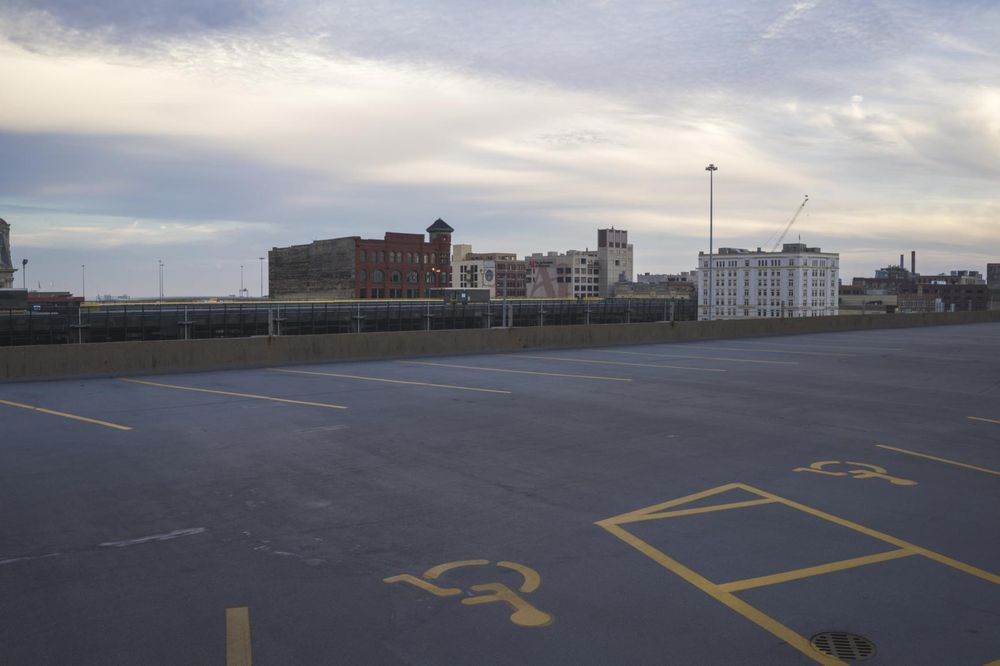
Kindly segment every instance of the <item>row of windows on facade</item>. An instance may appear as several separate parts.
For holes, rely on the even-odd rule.
[[[421,255],[420,253],[391,251],[387,252],[379,250],[375,250],[367,251],[362,249],[358,251],[358,262],[386,263],[386,256],[388,253],[388,263],[403,264],[433,264],[437,263],[444,264],[449,264],[448,256],[442,253],[439,257],[432,253],[425,253]]]
[[[420,289],[412,288],[404,290],[400,288],[390,288],[388,289],[377,287],[369,289],[363,288],[359,289],[359,298],[364,299],[368,298],[375,299],[390,298],[388,299],[411,298],[421,298]],[[425,293],[425,297],[430,295]]]
[[[385,272],[381,270],[373,270],[371,273],[371,282],[378,283],[385,282]],[[406,282],[414,284],[419,283],[419,273],[416,271],[409,271],[406,276]],[[436,284],[438,281],[438,273],[430,271],[425,274],[425,282],[429,284]],[[389,281],[393,283],[398,283],[402,282],[402,275],[400,271],[393,270],[389,274]],[[368,281],[368,272],[364,269],[358,270],[358,280],[363,283]],[[446,273],[440,273],[440,282],[443,284],[448,284],[450,280],[450,275]]]
[[[821,266],[825,267],[828,266],[837,267],[835,260],[829,259],[802,259],[801,263],[797,263],[795,259],[758,259],[755,265],[759,267],[770,266],[811,266],[816,267]],[[714,267],[736,267],[740,265],[738,260],[725,260],[715,259],[713,262]],[[709,262],[707,259],[702,262],[702,267],[709,268]],[[743,265],[749,267],[751,263],[750,259],[745,259]]]
[[[820,316],[826,314],[832,314],[832,310],[802,312],[790,311],[782,309],[776,310],[758,309],[756,316],[764,318],[769,317],[774,317],[774,318],[787,316],[792,317]],[[720,312],[716,312],[716,316],[737,316],[737,308],[725,308]],[[751,310],[744,308],[742,317],[750,317]]]

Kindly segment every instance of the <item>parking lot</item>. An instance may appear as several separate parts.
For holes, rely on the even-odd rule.
[[[815,636],[846,660],[849,651],[883,664],[987,664],[1000,656],[1000,323],[717,341],[373,361],[106,379],[0,384],[0,664],[228,664],[393,664],[781,664],[842,663],[813,646]]]

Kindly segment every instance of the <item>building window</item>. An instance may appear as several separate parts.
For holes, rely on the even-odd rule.
[[[409,289],[407,289],[406,293],[406,297],[409,298],[418,298],[419,296],[419,289],[413,288]]]
[[[384,282],[384,275],[383,271],[379,270],[374,270],[372,273],[372,281],[376,283],[380,283]],[[377,297],[374,294],[375,289],[373,292],[373,297]]]
[[[384,298],[384,288],[373,288],[371,291],[371,298],[375,299],[379,299]]]
[[[365,269],[361,269],[358,274],[359,281],[363,283],[367,281],[367,272]]]
[[[401,280],[401,275],[399,271],[395,270],[391,272],[390,281],[394,283],[399,283]]]
[[[419,282],[419,277],[417,271],[410,271],[407,275],[407,282],[410,283],[414,283],[414,284]]]
[[[376,254],[376,262],[379,263],[384,263],[384,251],[377,251]]]
[[[359,250],[359,261],[363,262],[366,261],[366,253],[364,249],[360,249],[362,250]]]
[[[390,288],[389,291],[389,298],[401,298],[401,289],[397,288]]]
[[[366,297],[366,289],[362,287],[359,291],[359,298],[361,299],[365,299]]]
[[[435,273],[431,272],[426,272],[425,279],[426,283],[432,285],[436,283],[436,277]]]

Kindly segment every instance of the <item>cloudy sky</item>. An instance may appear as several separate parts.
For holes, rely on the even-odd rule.
[[[157,294],[158,260],[163,259],[167,294],[231,294],[239,289],[241,264],[252,294],[259,290],[259,259],[271,247],[347,235],[378,237],[385,231],[419,232],[439,216],[456,228],[454,240],[484,251],[529,252],[594,247],[598,226],[626,228],[635,247],[637,272],[689,271],[708,244],[708,162],[715,162],[716,246],[767,247],[808,193],[811,200],[788,237],[841,253],[843,278],[867,274],[915,248],[920,272],[933,273],[1000,261],[1000,1],[801,0],[797,1],[450,0],[5,0],[0,11],[0,216],[12,224],[13,261],[29,258],[28,281],[36,287],[81,291],[81,264],[86,264],[87,294]]]

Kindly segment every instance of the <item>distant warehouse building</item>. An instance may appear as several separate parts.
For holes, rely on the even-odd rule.
[[[786,243],[780,252],[769,252],[732,248],[722,248],[710,258],[708,254],[699,251],[698,301],[699,305],[699,319],[743,319],[747,318],[828,316],[838,314],[839,253],[822,252],[819,247],[809,247],[801,243]]]
[[[423,234],[386,232],[383,239],[363,239],[357,236],[315,241],[308,244],[273,249],[268,252],[269,290],[271,297],[283,299],[426,298],[430,289],[450,286],[451,280],[451,235],[455,229],[439,218],[425,230],[430,234],[426,241]]]

